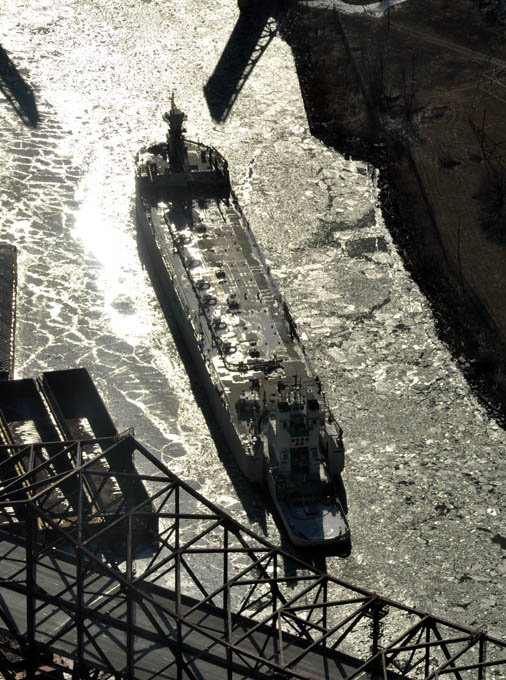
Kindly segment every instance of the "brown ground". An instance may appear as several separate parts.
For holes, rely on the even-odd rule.
[[[476,367],[488,374],[491,392],[506,392],[506,167],[506,27],[485,23],[475,3],[467,0],[409,0],[382,19],[299,8],[291,41],[298,59],[309,117],[314,127],[327,141],[353,137],[386,144],[387,155],[382,174],[385,217],[415,277],[434,301],[442,332],[458,351],[475,360],[471,378],[476,377]],[[490,81],[490,74],[501,80],[505,86]],[[480,144],[480,133],[487,134]]]

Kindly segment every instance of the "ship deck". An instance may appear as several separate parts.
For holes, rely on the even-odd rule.
[[[201,334],[204,351],[231,404],[248,395],[256,385],[259,398],[267,402],[277,395],[282,386],[298,385],[305,390],[312,390],[316,396],[319,391],[319,384],[309,372],[302,346],[297,337],[295,327],[288,314],[246,221],[233,201],[203,199],[190,201],[184,205],[160,203],[152,209],[152,218],[159,247],[175,272],[174,285],[187,305],[197,335]]]

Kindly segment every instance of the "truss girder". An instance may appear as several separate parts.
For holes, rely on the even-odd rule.
[[[0,487],[0,510],[18,504],[24,512],[11,514],[8,522],[0,526],[0,640],[10,640],[10,649],[18,649],[17,668],[21,662],[28,677],[44,666],[46,675],[57,677],[63,669],[79,677],[197,680],[203,677],[258,678],[284,677],[305,680],[321,678],[434,679],[438,677],[484,680],[505,676],[506,642],[490,637],[485,630],[473,631],[405,606],[325,574],[274,547],[240,525],[175,476],[129,434],[122,444],[141,473],[133,473],[131,468],[113,471],[105,462],[109,449],[86,456],[83,442],[67,442],[62,451],[72,469],[65,473],[68,488],[74,489],[71,503],[58,496],[61,477],[50,476],[51,464],[35,446],[9,452],[23,470],[23,494],[19,494],[19,480],[7,479]],[[103,498],[104,479],[112,490],[119,477],[144,483],[148,496],[130,502],[118,496]],[[0,672],[14,677],[13,662],[0,644]],[[146,537],[135,528],[157,525],[158,533]]]

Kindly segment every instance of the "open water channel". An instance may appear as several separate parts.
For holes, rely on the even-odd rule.
[[[280,534],[261,497],[246,483],[231,462],[218,455],[171,334],[138,256],[134,216],[133,157],[140,144],[164,135],[163,115],[173,89],[179,105],[188,113],[188,135],[216,146],[229,160],[235,191],[289,304],[343,431],[347,453],[345,475],[353,540],[351,556],[327,558],[327,569],[338,577],[435,614],[473,626],[488,623],[490,633],[504,635],[506,619],[505,434],[475,398],[459,369],[459,362],[437,338],[430,307],[406,272],[380,216],[376,189],[367,164],[346,159],[310,136],[290,46],[276,36],[250,75],[226,122],[219,124],[212,119],[202,92],[239,18],[235,0],[4,0],[0,13],[0,43],[34,91],[40,122],[36,128],[24,125],[6,99],[0,98],[0,238],[19,247],[19,284],[16,377],[29,377],[46,370],[85,365],[94,379],[119,429],[135,426],[136,437],[197,490],[276,544]]]

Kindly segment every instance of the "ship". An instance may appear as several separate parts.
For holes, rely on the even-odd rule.
[[[163,116],[169,128],[166,140],[141,148],[136,157],[136,205],[139,248],[154,280],[163,292],[211,408],[211,412],[242,472],[250,481],[267,488],[292,544],[299,547],[349,545],[350,535],[342,476],[344,451],[341,428],[331,412],[320,381],[309,363],[298,329],[232,189],[227,161],[214,147],[185,138],[185,114],[177,108],[172,97],[171,110]]]

